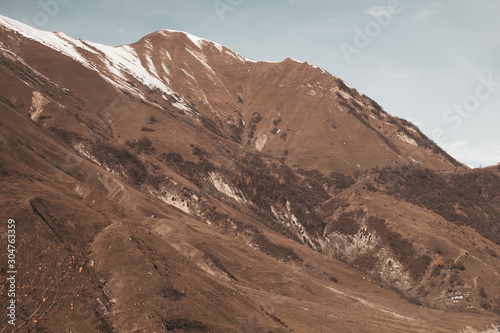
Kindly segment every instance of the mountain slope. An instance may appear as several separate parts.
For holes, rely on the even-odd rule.
[[[208,129],[229,139],[277,157],[285,157],[288,165],[297,165],[305,169],[317,169],[325,173],[336,171],[348,173],[386,166],[419,165],[443,170],[463,167],[422,134],[415,126],[387,114],[376,103],[349,87],[341,80],[313,66],[288,59],[280,63],[271,63],[251,61],[222,46],[184,33],[165,30],[147,36],[136,43],[115,48],[73,39],[59,33],[34,32],[31,28],[4,18],[4,26],[19,35],[39,42],[72,58],[110,83],[119,91],[131,95],[141,101],[167,109],[177,109],[200,120]],[[28,50],[22,51],[22,45],[17,55],[46,67],[49,62],[50,53]],[[65,77],[59,77],[55,68],[45,68],[52,73],[54,81],[64,83]],[[15,50],[20,47],[4,40],[5,48]],[[90,83],[81,90],[92,90]]]
[[[416,127],[383,111],[376,103],[320,69],[288,59],[280,63],[254,62],[218,44],[183,33],[165,30],[148,35],[136,43],[113,48],[67,37],[63,34],[37,31],[7,18],[0,17],[0,159],[2,211],[19,223],[20,249],[19,325],[42,332],[75,329],[82,331],[150,332],[163,330],[312,332],[319,331],[454,331],[469,326],[489,325],[497,318],[500,262],[498,258],[498,196],[493,185],[500,178],[498,170],[467,170],[419,132]],[[475,190],[453,196],[461,182],[469,184]],[[428,200],[425,189],[446,195],[440,200]]]

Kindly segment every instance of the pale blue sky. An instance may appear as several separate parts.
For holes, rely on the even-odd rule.
[[[382,0],[378,1],[302,0],[146,0],[141,1],[123,0],[34,0],[0,1],[0,13],[44,30],[62,31],[71,36],[110,45],[132,43],[148,33],[166,28],[185,31],[223,44],[250,58],[258,60],[280,61],[288,57],[316,65],[343,79],[361,92],[373,98],[391,114],[411,120],[426,134],[458,159],[472,166],[489,165],[500,162],[500,37],[500,2],[492,0],[418,0]],[[499,82],[498,86],[487,81]]]

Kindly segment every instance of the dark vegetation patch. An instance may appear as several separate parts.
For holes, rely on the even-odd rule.
[[[317,170],[307,170],[297,169],[298,173],[302,176],[306,177],[306,179],[309,179],[309,183],[315,183],[320,185],[323,191],[325,191],[322,185],[326,185],[329,188],[340,192],[350,187],[356,183],[353,177],[340,173],[336,172],[332,172],[329,176],[324,175]]]
[[[154,130],[150,128],[143,126],[141,129],[141,131],[148,132],[154,132]]]
[[[486,252],[492,256],[492,257],[497,258],[498,258],[498,253],[494,250],[490,248],[487,245],[486,250]]]
[[[110,316],[105,316],[104,313],[102,314],[96,311],[95,312],[96,316],[99,320],[99,324],[96,328],[101,332],[108,333],[112,333],[116,332],[116,330],[113,325],[112,322],[111,318],[108,317]],[[46,332],[51,332],[47,330]],[[38,329],[37,332],[38,333]]]
[[[442,267],[438,266],[434,266],[431,272],[430,277],[431,278],[432,278],[436,277],[440,275],[442,271]]]
[[[487,310],[491,309],[491,303],[488,301],[483,299],[483,300],[480,301],[480,305],[482,309]]]
[[[369,216],[367,220],[367,223],[371,230],[375,230],[377,234],[381,239],[382,244],[390,248],[400,263],[402,263],[409,271],[413,279],[417,280],[422,277],[425,273],[432,260],[430,256],[426,254],[418,256],[411,242],[403,237],[398,233],[390,229],[386,224],[385,220]]]
[[[363,254],[365,255],[360,255],[356,257],[354,261],[351,264],[356,268],[360,269],[360,270],[365,272],[369,272],[374,269],[376,264],[379,258],[372,254]]]
[[[328,279],[333,282],[336,283],[338,283],[338,278],[337,278],[334,276],[328,276]]]
[[[348,87],[343,80],[342,80],[338,78],[337,77],[336,82],[340,90],[352,96],[353,90],[353,89]]]
[[[210,162],[203,157],[203,155],[198,155],[202,158],[197,163],[189,161],[185,161],[181,154],[176,152],[170,152],[168,153],[163,153],[156,158],[160,162],[165,164],[173,169],[179,174],[185,177],[193,182],[196,186],[202,186],[205,177],[208,173],[216,170],[215,166]]]
[[[296,260],[300,259],[291,247],[281,245],[273,242],[269,240],[260,232],[259,232],[254,235],[253,241],[258,245],[259,249],[268,255],[285,261]]]
[[[80,142],[84,139],[81,135],[71,131],[54,127],[49,127],[50,131],[60,138],[65,142],[68,144],[72,145],[76,143]]]
[[[233,160],[234,166],[233,170],[219,169],[204,158],[209,154],[201,148],[193,145],[193,153],[201,158],[197,163],[184,160],[181,154],[176,152],[164,153],[158,156],[157,160],[170,167],[197,185],[206,188],[206,175],[210,172],[218,172],[231,184],[235,185],[246,199],[250,200],[254,204],[249,207],[261,222],[274,230],[301,241],[290,230],[286,230],[276,222],[270,206],[282,209],[290,206],[290,213],[294,215],[311,235],[321,235],[325,229],[324,210],[332,213],[346,202],[333,200],[324,205],[331,197],[325,189],[324,184],[336,190],[346,189],[354,183],[352,177],[336,173],[329,176],[324,176],[316,170],[310,171],[300,170],[300,175],[284,164],[272,162],[264,162],[258,154],[248,153],[241,154]],[[165,177],[151,175],[149,181],[158,189]],[[262,246],[272,252],[280,252],[270,248],[273,246],[262,240]]]
[[[462,261],[458,260],[460,261],[456,261],[458,262],[453,261],[450,266],[450,269],[454,270],[458,270],[463,271],[466,269]]]
[[[387,114],[383,108],[375,101],[366,95],[364,93],[362,96],[371,104],[372,108],[372,113],[376,115],[380,120],[383,120],[385,117],[386,119]]]
[[[269,317],[278,324],[288,329],[288,327],[285,322],[284,322],[279,318],[276,316],[272,314],[271,314],[265,310],[262,306],[259,306],[261,311],[262,311]]]
[[[487,299],[488,297],[484,287],[481,287],[479,291],[479,296],[482,298]]]
[[[249,153],[240,155],[235,161],[237,172],[228,175],[231,179],[232,183],[236,185],[246,198],[250,199],[259,210],[264,221],[274,222],[274,217],[271,212],[271,206],[278,207],[286,207],[289,201],[291,211],[306,228],[310,232],[317,233],[321,233],[325,226],[319,210],[319,205],[330,198],[326,191],[320,183],[311,178],[305,177],[300,177],[289,167],[283,164],[267,164],[256,154]],[[276,229],[275,223],[268,223],[270,227]]]
[[[148,172],[145,166],[137,157],[124,147],[117,147],[100,139],[95,140],[91,140],[71,131],[52,127],[50,131],[72,146],[78,143],[83,143],[90,155],[94,157],[103,167],[108,168],[122,175],[126,180],[135,185],[141,185],[146,180]],[[126,142],[130,147],[137,152],[142,153],[150,153],[154,151],[151,141],[146,138],[132,142]]]
[[[354,235],[360,230],[360,225],[358,221],[364,214],[362,210],[356,210],[358,211],[343,212],[338,218],[334,220],[329,223],[328,228],[329,232],[332,231],[336,231],[342,234],[347,235]]]
[[[278,244],[271,241],[263,234],[261,230],[251,223],[246,223],[230,217],[229,215],[222,213],[216,211],[216,207],[208,207],[203,214],[209,221],[219,229],[221,229],[227,232],[233,232],[240,236],[248,238],[261,249],[260,250],[270,256],[284,261],[297,260],[301,260],[299,256],[295,253],[291,247]]]
[[[203,126],[211,132],[218,136],[225,138],[227,138],[226,137],[222,131],[222,123],[218,124],[213,120],[207,116],[199,115],[198,119],[199,119]]]
[[[356,183],[356,181],[351,176],[342,174],[337,172],[334,172],[330,174],[331,183],[335,186],[335,189],[342,191],[350,187]]]
[[[201,158],[205,157],[210,158],[210,154],[204,149],[196,145],[192,147],[192,154]]]
[[[329,217],[330,216],[334,214],[336,210],[345,205],[346,201],[343,199],[333,197],[321,205],[321,210],[323,218]]]
[[[237,125],[233,123],[229,123],[228,126],[231,132],[231,134],[230,138],[234,141],[238,143],[240,143],[242,142],[242,138],[241,137],[244,131],[244,126],[242,122],[240,122],[239,126],[235,126]]]
[[[398,169],[385,168],[381,170],[376,170],[378,182],[383,185],[388,193],[433,211],[452,223],[468,226],[474,229],[482,236],[500,245],[500,207],[498,203],[500,199],[500,175],[492,170],[480,169],[464,172],[445,174],[427,169],[411,167],[403,167]]]
[[[254,134],[255,130],[256,132],[257,125],[262,119],[262,118],[259,112],[254,112],[250,121],[248,125],[248,138],[251,139],[253,138]]]
[[[184,160],[181,154],[176,152],[170,152],[168,153],[163,153],[157,157],[157,160],[166,164],[169,165],[181,164],[184,163]]]
[[[102,165],[121,174],[130,182],[135,185],[141,185],[146,179],[148,174],[146,168],[140,160],[126,149],[122,147],[117,148],[109,144],[102,141],[98,141],[87,145],[91,155],[95,157]]]
[[[452,157],[445,151],[422,133],[419,128],[415,126],[408,121],[407,120],[395,117],[391,117],[388,122],[396,125],[399,131],[404,133],[407,136],[411,138],[417,143],[419,147],[423,148],[428,149],[439,155],[443,155],[447,160],[455,166],[461,166],[461,163],[456,160]],[[416,132],[416,133],[407,129],[412,127]]]
[[[409,295],[407,292],[401,290],[396,288],[391,288],[394,290],[399,294],[399,296],[405,300],[410,303],[418,306],[422,306],[422,304],[420,300],[417,297]]]
[[[235,109],[234,112],[234,118],[228,117],[227,122],[230,132],[230,139],[238,143],[242,143],[242,138],[241,138],[243,134],[245,129],[245,125],[242,119],[243,119],[243,114],[237,109]]]
[[[408,121],[397,117],[388,116],[388,122],[396,126],[398,130],[414,140],[420,148],[428,149],[439,155],[443,155],[447,160],[455,166],[461,166],[461,164],[440,147],[422,133],[419,128],[415,126]],[[363,95],[369,102],[373,108],[372,112],[380,119],[383,119],[387,117],[387,114],[383,108],[376,102],[367,96]],[[407,128],[411,128],[415,130],[414,132]],[[388,146],[394,150],[390,145]]]
[[[142,137],[144,138],[132,141],[128,141],[127,140],[126,145],[130,148],[136,153],[140,154],[144,153],[145,154],[150,154],[156,151],[151,140],[146,137]]]
[[[384,112],[383,108],[375,101],[372,99],[366,96],[364,97],[368,98],[371,104],[374,109],[380,112]]]
[[[365,189],[372,192],[377,192],[378,190],[378,189],[372,182],[368,182],[362,187]]]
[[[461,166],[461,164],[440,147],[422,133],[419,128],[415,126],[408,121],[397,117],[388,116],[388,122],[396,126],[398,130],[414,140],[418,145],[419,147],[431,150],[435,153],[443,155],[447,160],[455,166]],[[367,99],[373,108],[372,112],[381,120],[387,117],[387,113],[385,111],[378,103],[367,96],[363,94],[363,97]],[[416,133],[412,131],[408,130],[408,128],[415,129]]]
[[[14,103],[10,98],[2,97],[4,96],[0,97],[0,102],[1,102],[7,105],[11,108],[15,110],[21,110],[21,108],[25,105],[21,103]],[[2,64],[4,64],[3,62],[3,58],[2,60]]]
[[[204,246],[199,246],[198,249],[204,253],[203,259],[210,262],[216,267],[223,272],[232,279],[236,281],[238,281],[238,280],[227,268],[222,262],[218,256],[213,253],[210,249]]]

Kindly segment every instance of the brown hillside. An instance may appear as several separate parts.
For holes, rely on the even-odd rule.
[[[17,236],[17,327],[2,325],[0,331],[48,332],[454,332],[467,329],[492,329],[500,312],[499,170],[471,170],[459,164],[409,123],[388,114],[378,104],[317,67],[287,59],[280,63],[254,62],[222,46],[184,33],[165,30],[151,34],[133,44],[113,48],[31,28],[0,16],[0,205],[3,220],[15,219]],[[7,271],[3,249],[0,278],[6,282]],[[7,304],[7,283],[3,283],[0,302]]]

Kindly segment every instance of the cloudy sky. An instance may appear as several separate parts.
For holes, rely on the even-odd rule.
[[[489,0],[381,0],[377,1],[359,0],[153,0],[134,1],[130,0],[22,0],[12,1],[0,0],[0,13],[43,30],[62,31],[71,36],[110,45],[132,43],[148,33],[166,28],[185,31],[223,44],[248,57],[257,60],[280,61],[288,57],[316,65],[343,79],[361,92],[373,98],[391,114],[411,120],[426,134],[459,160],[475,167],[491,165],[500,162],[500,41],[499,1]]]

